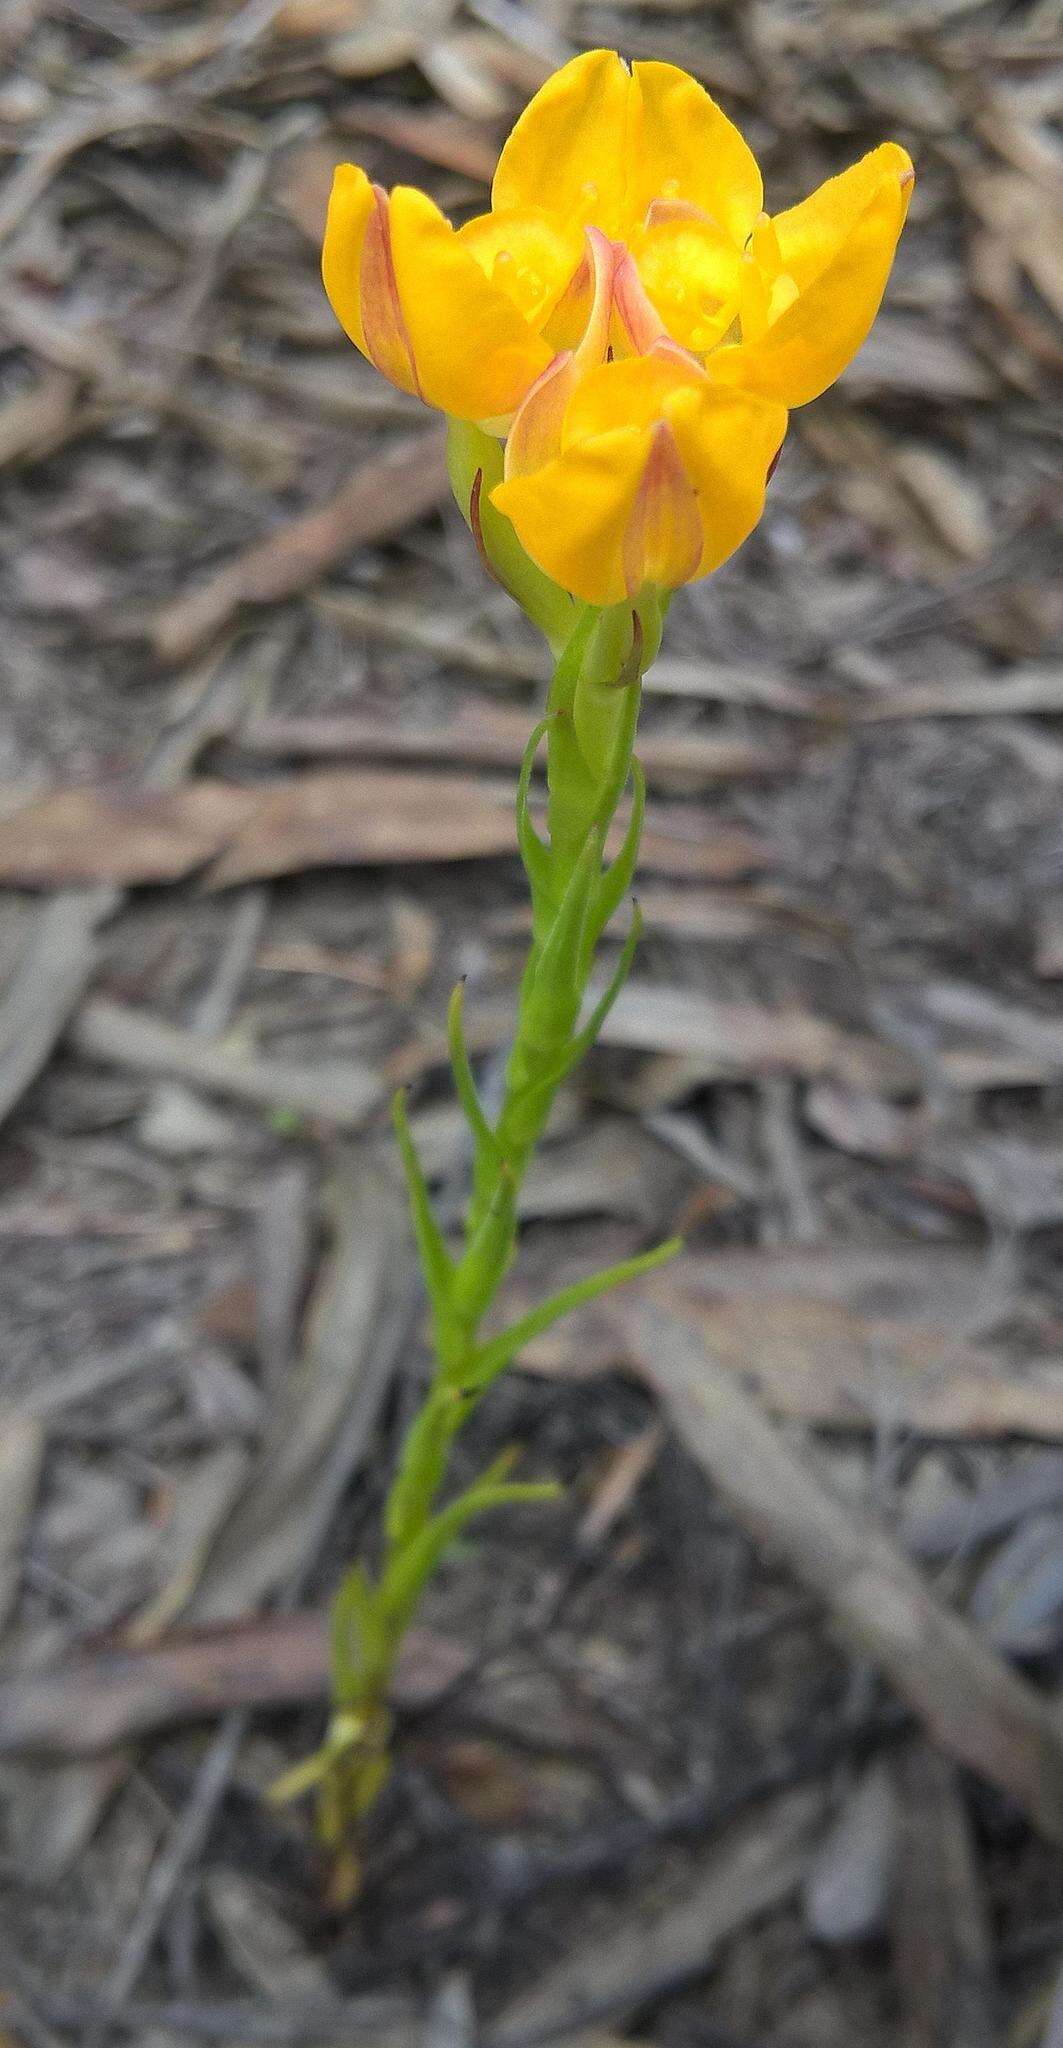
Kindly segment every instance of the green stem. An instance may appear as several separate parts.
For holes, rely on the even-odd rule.
[[[545,1497],[551,1488],[513,1486],[502,1477],[507,1459],[444,1509],[437,1508],[455,1436],[495,1376],[527,1340],[569,1310],[659,1263],[677,1247],[669,1245],[574,1284],[493,1339],[480,1334],[516,1250],[518,1194],[559,1087],[590,1046],[627,973],[638,937],[637,913],[613,980],[580,1029],[598,939],[634,875],[645,790],[633,754],[643,667],[660,642],[660,605],[652,602],[604,613],[583,606],[557,664],[547,716],[529,740],[518,791],[519,842],[536,911],[501,1108],[492,1126],[480,1099],[465,1044],[460,987],[449,1014],[449,1041],[457,1091],[475,1141],[473,1182],[460,1251],[453,1257],[444,1244],[400,1097],[394,1115],[418,1246],[432,1308],[434,1363],[428,1392],[406,1435],[385,1509],[381,1565],[375,1581],[355,1565],[337,1594],[333,1640],[334,1713],[322,1750],[281,1786],[287,1793],[317,1783],[321,1837],[335,1843],[339,1814],[354,1826],[376,1796],[387,1770],[388,1696],[398,1651],[425,1586],[449,1543],[475,1515],[509,1501]],[[528,789],[536,747],[547,736],[547,838],[539,837],[528,817]],[[604,848],[621,796],[634,776],[634,806],[625,842],[611,868],[604,867]]]

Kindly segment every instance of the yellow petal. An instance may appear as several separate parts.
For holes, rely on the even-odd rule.
[[[902,189],[902,222],[915,178],[910,157],[899,145],[890,142],[879,146],[845,171],[826,181],[801,203],[773,217],[773,224],[782,268],[792,275],[800,290],[806,289],[834,258],[881,187],[892,183]]]
[[[574,393],[565,417],[561,447],[566,450],[576,443],[592,439],[622,425],[649,430],[664,416],[665,402],[680,389],[698,387],[706,382],[704,371],[694,359],[672,345],[658,346],[646,355],[604,364],[584,377]]]
[[[839,177],[829,181],[800,206],[775,220],[784,272],[796,283],[798,296],[789,304],[773,289],[770,323],[761,337],[719,349],[709,360],[712,376],[792,406],[808,402],[828,387],[840,374],[865,340],[880,304],[907,209],[912,173],[907,155],[894,145],[885,145]]]
[[[767,333],[771,322],[772,283],[751,252],[747,252],[741,260],[738,307],[742,339],[746,345],[760,342]]]
[[[784,407],[741,393],[720,390],[707,382],[677,390],[665,403],[665,412],[684,467],[697,494],[702,530],[702,552],[697,574],[703,576],[721,565],[748,536],[761,516],[769,471],[786,435],[787,416]]]
[[[668,217],[660,206],[651,210],[649,225],[634,236],[631,249],[646,291],[674,339],[698,353],[713,347],[735,315],[742,256],[725,232],[703,217],[679,214]]]
[[[595,49],[570,61],[548,79],[520,116],[501,152],[493,183],[492,204],[494,211],[539,206],[559,216],[565,225],[593,223],[611,235],[621,235],[626,223],[626,202],[637,109],[632,77],[615,52]]]
[[[623,426],[575,446],[531,474],[506,480],[491,492],[491,503],[509,519],[527,553],[550,578],[587,603],[599,605],[618,603],[628,597],[624,544],[633,505],[650,452],[652,429]]]
[[[414,188],[399,187],[392,193],[389,208],[391,255],[400,304],[421,392],[427,402],[461,419],[490,420],[508,417],[550,361],[552,351],[530,328],[510,298],[485,276],[482,268],[432,202]]]
[[[584,255],[584,239],[578,224],[567,225],[538,206],[485,214],[470,221],[457,231],[459,242],[470,251],[487,277],[511,299],[531,327],[539,332],[577,273]]]
[[[323,247],[322,273],[331,305],[349,337],[391,381],[457,417],[482,420],[508,417],[551,358],[551,349],[534,334],[512,299],[492,281],[432,202],[413,188],[399,188],[387,199],[356,165],[338,166],[333,185]]]
[[[637,61],[632,72],[641,105],[639,159],[628,200],[640,221],[654,198],[681,199],[700,208],[728,233],[740,250],[762,206],[762,182],[757,163],[740,132],[696,80],[671,63]]]
[[[762,185],[756,161],[738,130],[695,79],[670,63],[637,63],[631,74],[614,51],[596,50],[577,57],[548,79],[518,120],[499,158],[493,189],[494,210],[542,206],[568,223],[594,224],[611,236],[623,238],[634,232],[655,199],[685,199],[709,214],[741,248],[762,205]]]
[[[366,232],[374,207],[374,189],[363,169],[352,164],[340,164],[335,172],[328,209],[322,254],[322,274],[326,292],[333,310],[348,336],[363,353],[367,353],[361,311],[361,263]]]

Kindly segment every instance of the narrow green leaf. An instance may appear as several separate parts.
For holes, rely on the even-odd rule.
[[[644,822],[646,798],[646,779],[640,763],[633,755],[630,765],[633,791],[631,817],[620,851],[602,878],[593,912],[596,939],[608,924],[633,881]]]
[[[375,1754],[369,1754],[360,1759],[353,1775],[352,1800],[354,1820],[359,1821],[370,1811],[391,1775],[394,1761],[386,1748]]]
[[[448,1548],[474,1517],[497,1507],[556,1499],[560,1490],[555,1483],[527,1483],[481,1480],[441,1511],[391,1563],[382,1588],[382,1600],[395,1635],[400,1636],[409,1623],[426,1586]]]
[[[609,769],[604,781],[597,816],[607,826],[611,822],[629,775],[641,702],[642,690],[641,679],[627,686],[623,694],[623,714],[618,726]]]
[[[498,1141],[483,1110],[468,1054],[464,1029],[464,983],[460,982],[454,987],[448,1010],[448,1045],[457,1092],[475,1141],[478,1165],[482,1154],[500,1164],[502,1157]]]
[[[636,901],[633,905],[631,925],[612,977],[586,1024],[573,1040],[570,1059],[565,1066],[567,1072],[582,1060],[594,1045],[601,1029],[629,974],[642,932],[643,919],[640,905]]]
[[[530,736],[523,754],[516,797],[516,818],[519,851],[532,889],[533,905],[538,916],[543,899],[549,899],[552,882],[552,863],[549,849],[540,837],[531,819],[528,806],[530,781],[539,744],[550,729],[550,719],[544,719],[537,724]]]
[[[682,1240],[675,1238],[649,1251],[606,1269],[562,1290],[480,1348],[473,1360],[470,1384],[480,1390],[510,1363],[522,1346],[541,1334],[565,1315],[629,1280],[640,1277],[662,1265],[680,1251]]]
[[[570,1032],[577,1013],[583,982],[584,933],[591,899],[599,874],[603,834],[596,828],[590,831],[571,873],[555,917],[543,941],[530,985],[523,991],[518,1036],[539,1045],[560,1047]]]
[[[547,774],[547,818],[553,865],[565,873],[576,858],[595,819],[598,778],[589,771],[578,741],[574,719],[575,699],[587,653],[601,613],[595,608],[586,608],[556,668],[548,699],[550,718]]]
[[[434,1385],[413,1421],[404,1440],[400,1462],[387,1499],[385,1525],[389,1544],[397,1548],[405,1544],[426,1523],[446,1467],[450,1444],[464,1416],[465,1406],[454,1387]]]
[[[411,1211],[422,1269],[432,1306],[437,1313],[444,1316],[449,1301],[454,1265],[447,1251],[433,1211],[427,1185],[416,1151],[406,1111],[404,1091],[399,1090],[393,1098],[392,1109],[394,1127],[407,1182]]]
[[[274,1779],[266,1788],[266,1797],[270,1804],[279,1805],[293,1801],[320,1784],[333,1767],[334,1759],[327,1747],[323,1747]]]
[[[604,1022],[617,998],[630,971],[643,927],[641,907],[636,902],[633,906],[632,923],[610,982],[591,1014],[585,1026],[574,1036],[558,1066],[536,1083],[537,1090],[556,1090],[593,1047]]]
[[[375,1592],[362,1565],[358,1562],[346,1574],[334,1598],[330,1619],[331,1656],[334,1702],[340,1706],[357,1706],[383,1648]]]
[[[551,713],[570,710],[586,651],[600,616],[600,608],[588,605],[580,611],[571,634],[557,661],[549,693],[548,708]]]
[[[455,1269],[450,1299],[451,1314],[462,1327],[473,1327],[494,1293],[509,1264],[515,1239],[517,1190],[513,1174],[504,1159],[500,1164],[498,1181],[485,1210],[477,1222],[460,1263]]]

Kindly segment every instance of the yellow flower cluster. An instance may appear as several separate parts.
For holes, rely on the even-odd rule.
[[[651,585],[670,590],[719,566],[755,526],[792,407],[814,398],[835,380],[866,337],[882,296],[915,177],[905,150],[887,142],[787,212],[765,214],[760,169],[739,131],[694,79],[669,63],[641,62],[629,69],[613,51],[578,56],[549,79],[519,118],[498,159],[490,211],[455,231],[427,196],[408,186],[386,193],[353,164],[336,172],[323,253],[323,277],[333,309],[351,339],[391,382],[456,418],[477,423],[505,440],[504,475],[490,495],[529,555],[557,584],[592,605],[619,603]]]

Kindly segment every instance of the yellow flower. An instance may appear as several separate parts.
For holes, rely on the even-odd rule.
[[[490,211],[455,231],[425,195],[402,186],[387,195],[351,164],[337,170],[324,243],[323,275],[332,306],[350,338],[391,381],[458,419],[479,423],[506,440],[504,477],[490,495],[536,564],[563,587],[592,604],[620,602],[650,584],[671,589],[714,568],[745,538],[760,516],[768,472],[785,436],[788,409],[817,397],[840,373],[867,336],[883,293],[914,180],[910,159],[898,145],[886,142],[798,205],[771,218],[764,212],[760,171],[741,134],[694,79],[668,63],[636,63],[630,71],[613,51],[593,51],[571,61],[549,79],[517,122],[498,160]]]

